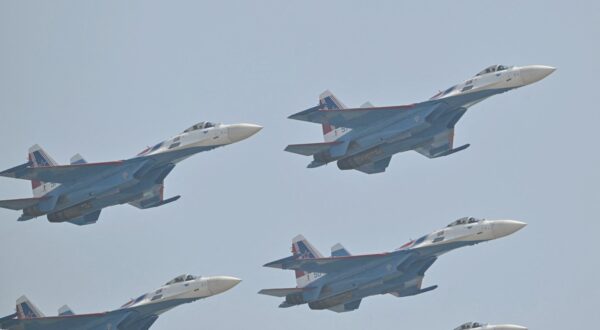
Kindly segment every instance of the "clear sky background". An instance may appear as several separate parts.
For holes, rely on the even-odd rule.
[[[172,310],[160,318],[152,329],[451,329],[466,321],[521,324],[540,330],[587,328],[600,322],[598,309],[600,266],[599,220],[598,81],[600,74],[600,1],[226,1],[205,3],[197,1],[0,1],[0,169],[24,163],[28,146],[39,143],[61,164],[79,151],[89,162],[126,158],[200,121],[259,123],[266,128],[246,141],[195,156],[177,166],[166,180],[165,196],[181,194],[181,200],[158,209],[140,210],[127,205],[105,209],[98,224],[83,227],[49,223],[43,218],[17,224],[18,212],[0,209],[0,315],[11,314],[17,297],[25,293],[44,313],[52,315],[66,302],[78,313],[110,310],[182,273],[238,276],[244,281],[230,292]],[[428,159],[414,152],[395,155],[386,173],[371,176],[355,171],[339,171],[334,164],[316,169],[304,168],[311,159],[282,151],[288,143],[321,142],[321,126],[285,119],[292,113],[314,106],[321,91],[329,88],[349,107],[369,101],[378,106],[419,102],[493,64],[519,65],[546,64],[559,69],[543,81],[492,98],[472,108],[457,125],[455,145],[473,144],[468,150],[440,159]],[[326,255],[332,245],[341,241],[352,253],[386,252],[463,216],[518,219],[530,225],[511,237],[455,251],[441,258],[428,272],[423,285],[439,285],[438,290],[414,297],[375,296],[365,299],[358,311],[342,314],[299,307],[279,310],[280,299],[255,294],[262,288],[295,286],[293,272],[260,267],[263,263],[289,255],[291,237],[301,232]],[[0,179],[0,199],[31,197],[28,181]]]

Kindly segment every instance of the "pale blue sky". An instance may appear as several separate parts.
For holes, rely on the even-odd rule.
[[[0,209],[0,315],[12,313],[16,298],[25,293],[48,315],[67,302],[77,313],[112,309],[182,273],[238,276],[244,280],[238,287],[220,296],[180,307],[162,316],[153,329],[447,329],[469,320],[518,323],[540,330],[585,328],[600,321],[598,310],[600,263],[598,257],[600,157],[597,151],[599,112],[596,100],[600,70],[600,1],[410,1],[235,1],[210,2],[188,1],[4,1],[0,3],[0,94],[1,170],[24,162],[28,146],[38,142],[61,164],[78,151],[91,162],[125,158],[199,121],[252,122],[266,126],[259,134],[238,144],[198,155],[180,164],[166,180],[166,195],[182,194],[181,200],[164,207],[142,211],[126,205],[105,209],[98,224],[85,227],[50,224],[44,218],[17,224],[18,212]],[[368,100],[377,106],[419,102],[492,64],[557,66],[558,71],[539,83],[495,97],[472,108],[457,125],[456,144],[472,143],[467,151],[433,161],[413,152],[395,155],[386,174],[368,176],[358,172],[340,172],[335,165],[310,170],[305,168],[310,159],[281,151],[289,143],[320,142],[320,126],[285,119],[288,115],[315,105],[320,92],[330,88],[346,105],[357,106]],[[354,254],[389,250],[465,215],[523,220],[530,225],[511,237],[454,252],[441,258],[427,273],[425,285],[439,284],[439,289],[423,295],[399,299],[388,295],[367,298],[357,312],[342,314],[298,308],[278,309],[279,299],[255,294],[260,288],[294,286],[293,273],[260,267],[263,263],[288,255],[291,237],[301,232],[325,254],[334,243],[341,242]],[[0,179],[0,199],[31,196],[27,181]]]

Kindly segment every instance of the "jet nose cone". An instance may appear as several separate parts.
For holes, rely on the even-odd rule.
[[[493,224],[492,230],[494,238],[498,238],[510,235],[521,229],[527,225],[526,223],[518,221],[512,220],[495,220]]]
[[[528,66],[520,68],[520,74],[524,84],[528,85],[538,81],[544,78],[554,72],[556,68],[548,66],[538,65],[531,65],[533,66]]]
[[[522,326],[516,325],[501,325],[494,328],[497,330],[528,330],[528,328]]]
[[[208,281],[208,288],[210,292],[214,295],[224,292],[232,288],[241,282],[241,279],[229,276],[217,276],[215,277],[211,277]]]
[[[264,127],[258,125],[252,124],[232,124],[234,125],[229,125],[227,130],[228,136],[232,143],[234,143],[245,139],[255,134]]]

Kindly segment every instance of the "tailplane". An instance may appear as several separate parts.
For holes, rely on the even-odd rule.
[[[308,259],[321,258],[323,257],[319,251],[309,242],[301,235],[297,235],[299,236],[294,237],[292,244],[292,252],[294,256],[300,259]],[[321,276],[321,274],[317,273],[309,273],[299,270],[295,270],[296,281],[298,289],[306,286]]]
[[[321,109],[328,110],[341,110],[347,107],[340,101],[328,90],[320,94],[319,101],[319,105]],[[322,123],[323,134],[325,142],[329,142],[334,141],[350,131],[350,129],[342,127],[337,128],[327,123]]]
[[[24,319],[44,317],[44,315],[34,304],[30,302],[26,296],[21,296],[16,303],[16,310],[18,319]]]
[[[29,165],[32,167],[45,167],[58,166],[57,162],[44,151],[40,146],[36,144],[29,148],[28,158],[31,164]],[[39,197],[44,195],[50,191],[56,188],[59,184],[55,183],[45,182],[35,180],[31,181],[32,189],[34,197]]]

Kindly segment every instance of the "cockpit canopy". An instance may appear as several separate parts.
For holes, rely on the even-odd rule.
[[[188,274],[183,274],[176,277],[165,284],[166,285],[170,285],[176,283],[190,281],[201,277]]]
[[[485,324],[476,322],[470,322],[463,324],[453,330],[461,330],[468,329],[479,328],[485,326]]]
[[[202,122],[198,123],[185,130],[184,133],[190,132],[196,130],[209,128],[217,126],[217,124],[210,122]]]
[[[484,219],[479,219],[472,217],[463,217],[449,224],[447,227],[450,227],[460,225],[468,224],[477,223],[483,220]]]
[[[477,74],[475,75],[478,76],[489,73],[501,71],[508,69],[512,67],[501,65],[492,65],[481,71]]]

